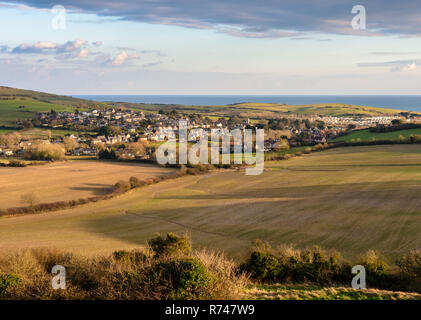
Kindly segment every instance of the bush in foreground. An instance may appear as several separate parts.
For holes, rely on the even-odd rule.
[[[291,247],[281,247],[277,250],[274,250],[268,246],[257,247],[251,254],[246,263],[241,266],[241,269],[250,273],[251,277],[260,281],[272,283],[294,282],[299,283],[307,281],[322,284],[326,284],[341,283],[351,281],[351,267],[340,260],[340,255],[334,252],[330,253],[317,247],[301,250],[294,249]]]
[[[159,237],[152,239],[151,243],[164,243],[155,247],[147,247],[141,250],[123,251],[116,251],[110,256],[88,258],[71,254],[62,253],[58,251],[41,249],[35,250],[26,250],[16,254],[8,255],[4,254],[0,255],[0,297],[6,299],[238,299],[246,284],[246,277],[237,274],[235,264],[222,256],[204,251],[186,250],[185,245],[191,241],[186,238],[172,234],[169,236],[171,245],[168,246],[167,237]],[[63,265],[66,269],[66,290],[54,290],[51,286],[51,268],[56,264]],[[162,247],[170,247],[171,255],[162,253]],[[176,242],[184,243],[180,246],[172,246]]]

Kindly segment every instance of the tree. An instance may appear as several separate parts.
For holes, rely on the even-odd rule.
[[[317,128],[320,128],[318,129],[323,130],[325,127],[325,123],[323,121],[317,120],[316,122]]]
[[[147,148],[149,145],[147,141],[137,141],[139,142],[130,143],[126,144],[123,149],[122,147],[118,152],[117,158],[122,159],[137,157],[141,157],[146,155],[147,153]]]
[[[62,146],[61,146],[57,144],[36,144],[31,146],[31,148],[26,151],[24,155],[26,159],[33,160],[45,160],[50,161],[63,160],[65,157],[65,151]]]
[[[269,140],[279,140],[287,134],[288,133],[284,130],[275,130],[269,129],[266,135],[266,139]]]
[[[70,136],[65,136],[63,139],[63,143],[66,150],[66,151],[71,152],[76,148],[78,144],[76,140]]]
[[[149,146],[149,143],[146,141],[137,141],[139,142],[131,143],[129,145],[129,150],[133,151],[135,155],[143,156],[147,154],[147,150]]]
[[[356,128],[356,125],[354,124],[349,124],[347,127],[347,131],[350,131]]]
[[[34,126],[32,122],[28,120],[25,120],[23,123],[24,128],[33,128]]]
[[[52,135],[52,134],[51,130],[47,130],[46,133],[49,141],[50,139],[51,141]]]
[[[404,123],[404,120],[402,119],[395,119],[391,121],[391,124],[395,126],[396,126],[400,125]]]
[[[29,206],[33,208],[35,205],[39,204],[39,198],[33,193],[26,193],[28,194],[23,194],[21,197],[21,202],[24,204]]]
[[[111,136],[114,136],[120,133],[120,129],[110,125],[106,125],[108,126],[104,126],[99,129],[99,135],[103,135],[107,138]]]
[[[282,151],[289,150],[290,148],[289,144],[287,140],[282,140],[278,142],[277,142],[274,147],[275,150],[278,151]]]
[[[0,135],[0,144],[10,148],[10,147],[14,147],[12,146],[19,144],[21,138],[20,134],[16,132],[12,132],[12,133]]]

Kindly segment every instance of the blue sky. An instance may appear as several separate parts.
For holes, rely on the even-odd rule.
[[[84,1],[74,0],[60,3],[66,10],[66,29],[53,29],[51,22],[57,15],[51,11],[53,4],[48,1],[30,1],[0,2],[0,85],[66,94],[419,94],[421,70],[421,6],[417,1],[405,0],[395,4],[389,1],[306,0],[284,1],[219,0],[215,1],[186,0],[122,1],[116,2],[105,0]],[[365,5],[367,12],[367,29],[355,31],[350,24],[353,16],[351,10],[355,4]]]

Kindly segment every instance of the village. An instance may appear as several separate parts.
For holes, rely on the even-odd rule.
[[[57,112],[53,110],[46,112],[39,112],[29,123],[30,127],[41,128],[47,130],[68,130],[76,133],[70,133],[63,137],[49,137],[36,141],[37,144],[60,144],[64,146],[67,155],[98,157],[104,150],[108,156],[112,150],[125,155],[125,158],[137,158],[146,159],[150,158],[151,149],[149,146],[165,140],[166,136],[162,132],[162,128],[170,129],[177,133],[180,120],[190,129],[200,128],[210,134],[211,130],[258,129],[265,129],[265,151],[277,151],[296,146],[309,146],[327,142],[348,131],[356,128],[360,129],[382,124],[388,124],[401,116],[353,117],[312,116],[282,115],[276,119],[257,119],[241,118],[237,116],[228,117],[204,116],[200,114],[183,114],[176,111],[165,111],[161,110],[157,113],[150,113],[122,108],[111,108],[104,110],[96,110],[68,112]],[[0,155],[8,157],[23,157],[26,150],[34,144],[34,140],[15,133],[13,137],[0,139]],[[143,146],[134,148],[136,143]],[[130,143],[133,148],[126,148]]]

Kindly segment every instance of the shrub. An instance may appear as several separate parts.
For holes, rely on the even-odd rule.
[[[114,186],[114,192],[118,194],[120,194],[126,192],[131,189],[131,185],[130,183],[126,181],[120,180]]]
[[[242,268],[243,270],[248,272],[252,278],[258,280],[266,282],[271,282],[282,281],[285,275],[280,271],[281,267],[278,258],[272,254],[267,252],[257,251],[252,252],[250,257],[246,264]]]
[[[339,261],[339,255],[334,253],[329,254],[317,247],[301,251],[288,247],[281,248],[276,252],[268,246],[264,248],[257,248],[251,255],[245,264],[241,266],[242,270],[249,272],[251,277],[257,280],[265,282],[301,282],[310,281],[322,284],[339,283],[344,283],[351,279],[350,274],[350,266]]]
[[[15,287],[19,284],[21,280],[20,277],[14,274],[0,274],[0,297],[1,297],[6,293],[9,288]]]
[[[26,151],[24,156],[26,159],[35,160],[43,160],[52,161],[63,160],[65,157],[65,149],[61,146],[57,144],[39,144],[33,146],[29,149]]]
[[[116,159],[116,152],[114,148],[110,149],[112,150],[104,149],[100,150],[98,154],[99,159],[109,159],[113,160]]]
[[[194,299],[210,299],[215,298],[213,295],[211,290],[212,284],[217,279],[210,273],[209,273],[201,261],[193,258],[184,258],[184,259],[164,261],[155,265],[148,276],[155,284],[155,287],[161,287],[162,289],[163,299],[179,300]]]
[[[22,194],[21,197],[21,202],[24,204],[28,205],[31,209],[35,209],[35,206],[39,204],[39,198],[35,195],[37,194],[32,193],[28,193],[26,194]]]
[[[367,283],[368,285],[380,288],[387,287],[388,284],[386,272],[388,268],[388,264],[381,258],[377,252],[373,250],[369,250],[363,255],[360,258],[359,264],[365,267]]]
[[[395,264],[399,267],[400,276],[407,287],[411,290],[421,292],[421,250],[412,250],[407,254],[397,260]]]
[[[13,167],[26,167],[26,164],[23,162],[19,160],[14,159],[9,161],[8,166]]]
[[[420,278],[421,280],[421,250],[413,250],[408,253],[410,254],[405,255],[396,261],[396,263],[400,270],[401,274],[402,274],[409,277],[410,278]]]
[[[9,299],[141,299],[238,299],[246,284],[246,278],[235,273],[235,264],[219,255],[203,252],[194,252],[189,256],[178,256],[162,255],[158,257],[152,257],[152,252],[140,250],[124,251],[116,251],[110,256],[87,257],[64,253],[54,250],[37,249],[39,250],[27,250],[12,254],[0,253],[0,268],[9,274],[0,274],[0,298]],[[66,269],[66,290],[54,290],[51,286],[51,267],[56,264],[63,265]],[[18,285],[21,278],[23,283]]]
[[[178,236],[172,233],[168,233],[165,238],[161,236],[158,236],[152,239],[148,242],[156,257],[165,256],[163,255],[170,256],[188,256],[191,252],[191,244],[190,239],[186,236]]]
[[[114,259],[125,263],[132,263],[136,264],[138,263],[147,261],[149,257],[147,254],[141,251],[137,250],[128,251],[124,250],[119,250],[112,253]]]
[[[129,181],[131,188],[135,188],[141,186],[141,181],[137,178],[132,176],[132,177],[129,178]]]
[[[187,168],[186,173],[190,175],[195,175],[199,174],[200,171],[196,168]]]

